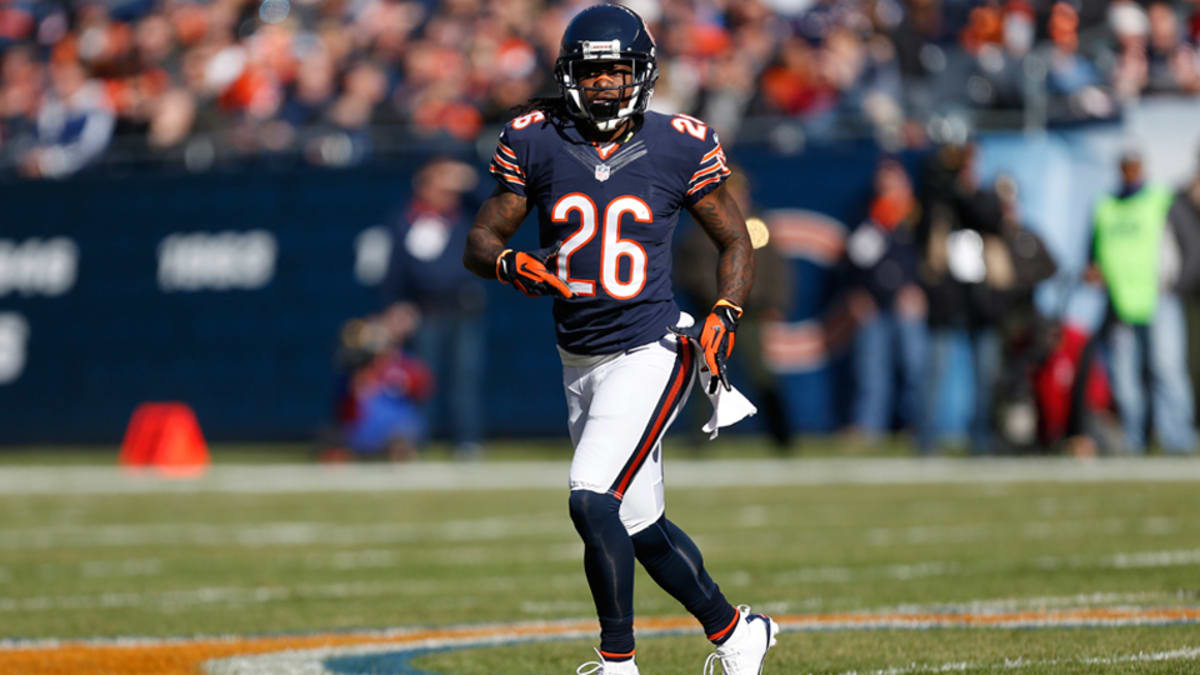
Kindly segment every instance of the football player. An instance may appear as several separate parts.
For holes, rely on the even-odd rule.
[[[503,129],[490,168],[499,186],[481,208],[469,234],[463,263],[478,275],[508,283],[529,296],[552,295],[574,454],[570,469],[570,516],[585,545],[584,566],[600,623],[600,661],[582,664],[578,673],[637,674],[633,625],[634,561],[697,618],[715,649],[704,666],[709,671],[718,660],[726,673],[760,673],[767,649],[775,644],[778,625],[768,617],[730,604],[705,570],[699,548],[665,516],[661,440],[690,391],[698,358],[711,377],[709,386],[729,388],[724,368],[753,275],[752,247],[743,216],[721,185],[730,172],[715,132],[697,118],[646,111],[657,77],[654,42],[640,16],[619,5],[598,5],[580,12],[566,27],[554,71],[562,96],[535,100]],[[721,249],[717,270],[719,298],[701,326],[680,329],[692,319],[679,311],[671,286],[671,238],[681,210],[686,209]],[[505,246],[529,212],[537,209],[542,250],[518,251]]]

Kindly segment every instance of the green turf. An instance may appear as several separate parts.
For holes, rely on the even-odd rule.
[[[274,633],[590,617],[591,603],[581,569],[581,547],[567,517],[565,490],[460,493],[168,494],[0,497],[0,638]],[[693,535],[704,551],[710,570],[732,601],[779,613],[879,610],[1005,601],[1014,608],[1095,605],[1200,606],[1200,491],[1194,483],[787,487],[713,490],[668,489],[669,516]],[[1043,662],[1200,646],[1200,626],[1033,630],[846,631],[784,634],[771,673],[860,670],[962,661],[987,666],[1013,657]],[[423,666],[446,673],[568,672],[589,656],[592,642],[564,642],[430,655]],[[708,649],[699,637],[643,640],[639,648],[648,673],[696,672]],[[681,608],[639,572],[635,605],[642,616],[677,616]],[[1200,660],[1106,665],[1117,672],[1197,672]],[[1014,668],[1015,672],[1090,672],[1085,665],[1065,662]],[[523,666],[498,670],[494,664],[514,659]]]
[[[1166,652],[1197,647],[1200,643],[1195,626],[1171,626],[1152,628],[1001,630],[967,629],[922,631],[900,630],[783,633],[776,648],[770,652],[765,672],[782,674],[863,672],[897,670],[916,673],[950,672],[1090,673],[1105,672],[1150,673],[1196,673],[1197,661],[1177,660],[1158,662],[1109,662],[1142,652]],[[424,671],[460,675],[493,675],[498,672],[518,672],[531,675],[571,673],[583,661],[593,660],[590,642],[572,641],[439,653],[414,659],[413,665]],[[698,673],[711,649],[702,638],[671,637],[639,640],[639,669],[646,673]],[[1027,663],[1021,667],[1011,662],[1019,656]],[[510,671],[496,664],[513,664]]]

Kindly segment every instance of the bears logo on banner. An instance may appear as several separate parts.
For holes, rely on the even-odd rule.
[[[853,334],[854,321],[842,303],[836,303],[825,315],[769,324],[764,329],[764,351],[768,365],[777,373],[801,373],[816,370],[824,366],[831,355],[840,352],[848,343]],[[809,210],[785,209],[770,211],[766,215],[772,242],[781,255],[789,259],[806,261],[822,270],[831,270],[839,263],[845,248],[847,229],[842,223],[829,216]]]

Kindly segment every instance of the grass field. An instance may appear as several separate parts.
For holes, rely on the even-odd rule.
[[[201,481],[171,482],[70,465],[31,470],[10,460],[0,476],[0,559],[0,672],[211,672],[572,673],[595,645],[591,603],[581,571],[581,547],[566,516],[565,456],[560,465],[519,461],[401,467],[361,468],[258,466],[261,487],[221,483],[239,470],[228,464]],[[779,616],[786,629],[768,660],[767,673],[848,672],[1200,672],[1200,470],[1180,471],[1177,480],[1114,479],[1046,481],[1039,462],[910,461],[907,473],[893,481],[876,459],[853,460],[857,473],[844,481],[821,459],[770,460],[764,457],[738,463],[667,459],[668,515],[698,540],[711,572],[730,599]],[[697,673],[710,648],[678,606],[639,571],[636,596],[642,673]],[[233,655],[328,646],[305,661],[204,661]],[[518,489],[453,489],[455,471],[522,486]],[[210,650],[199,636],[240,636]],[[721,473],[718,487],[700,487],[708,467]],[[64,469],[87,470],[51,489]],[[1000,470],[1013,470],[1015,478],[985,480]]]

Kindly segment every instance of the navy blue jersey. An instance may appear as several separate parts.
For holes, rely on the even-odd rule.
[[[671,240],[681,210],[715,189],[730,173],[716,133],[694,117],[646,112],[632,133],[619,142],[601,146],[584,139],[573,120],[559,120],[536,111],[510,121],[502,133],[489,170],[502,186],[529,199],[537,208],[541,246],[563,242],[557,257],[557,273],[576,293],[575,299],[555,299],[554,312],[559,346],[579,354],[608,354],[656,341],[680,317],[671,285]]]

